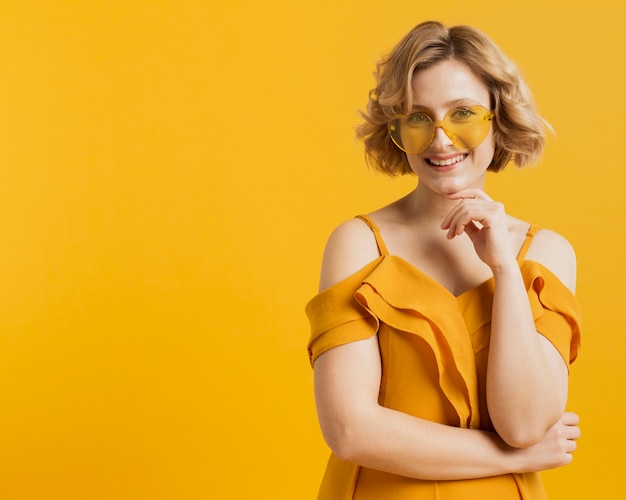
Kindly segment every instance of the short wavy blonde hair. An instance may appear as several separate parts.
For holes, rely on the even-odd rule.
[[[490,94],[492,107],[495,111],[494,126],[495,153],[488,170],[495,172],[500,171],[512,160],[518,167],[536,164],[541,156],[545,143],[544,125],[549,126],[537,113],[531,92],[519,74],[517,67],[490,38],[475,28],[463,25],[448,27],[438,21],[428,21],[418,25],[409,32],[390,53],[376,65],[376,88],[371,91],[366,112],[360,112],[365,122],[356,128],[356,136],[364,141],[367,162],[375,169],[393,177],[412,173],[405,153],[395,146],[388,133],[387,123],[396,113],[409,113],[412,107],[412,78],[415,73],[445,60],[454,59],[466,64],[485,84]]]

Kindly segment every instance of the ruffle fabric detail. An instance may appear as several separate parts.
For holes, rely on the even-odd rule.
[[[521,267],[526,286],[530,304],[537,331],[550,340],[559,352],[568,366],[577,358],[581,342],[581,331],[582,315],[579,303],[573,293],[550,271],[539,263],[532,261],[524,261]]]
[[[457,296],[400,257],[386,255],[376,259],[356,273],[315,296],[305,308],[311,324],[311,336],[308,348],[311,364],[319,356],[328,350],[347,343],[368,338],[376,334],[382,322],[395,330],[419,336],[428,344],[437,362],[439,383],[443,393],[456,410],[461,427],[477,427],[479,423],[477,377],[475,353],[489,344],[489,328],[483,328],[491,322],[491,307],[494,283],[491,279]],[[575,297],[554,274],[536,261],[522,261],[520,266],[537,330],[554,344],[568,366],[577,356],[580,344],[580,308]]]

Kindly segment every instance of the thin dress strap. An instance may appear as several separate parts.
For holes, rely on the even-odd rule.
[[[531,224],[528,230],[524,241],[521,247],[517,257],[518,261],[524,260],[529,249],[531,245],[533,239],[536,233],[542,228],[536,225]]]
[[[366,215],[361,214],[355,217],[362,220],[372,231],[374,235],[378,248],[380,255],[389,255],[387,248],[383,240],[379,229],[377,225],[373,221],[373,220]]]

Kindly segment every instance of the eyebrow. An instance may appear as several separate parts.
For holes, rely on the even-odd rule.
[[[444,105],[445,108],[453,108],[458,106],[479,105],[484,106],[483,104],[470,98],[459,98],[446,102]],[[418,104],[414,104],[412,108],[414,110],[432,110],[428,107],[423,105]]]

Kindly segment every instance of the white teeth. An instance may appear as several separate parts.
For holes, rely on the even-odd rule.
[[[438,160],[430,158],[429,159],[430,163],[431,163],[436,166],[447,166],[462,160],[464,157],[464,155],[459,155],[457,156],[449,159],[443,160]]]

